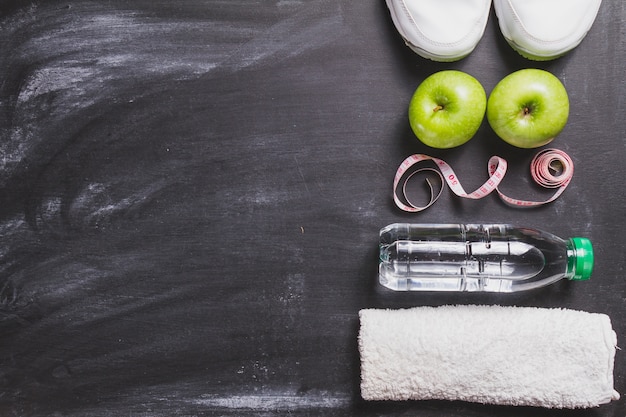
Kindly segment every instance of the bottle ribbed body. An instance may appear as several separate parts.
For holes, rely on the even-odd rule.
[[[566,240],[543,231],[504,224],[417,224],[399,223],[387,226],[380,231],[379,281],[384,286],[397,291],[466,291],[515,292],[545,286],[564,278],[574,279],[577,262],[576,247],[571,239]]]

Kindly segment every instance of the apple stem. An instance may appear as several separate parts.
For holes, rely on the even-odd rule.
[[[527,116],[531,113],[531,109],[530,108],[526,106],[525,108],[524,106],[523,113],[526,117]]]
[[[433,110],[433,112],[437,112],[437,111],[445,109],[444,108],[444,107],[440,105],[437,105]]]

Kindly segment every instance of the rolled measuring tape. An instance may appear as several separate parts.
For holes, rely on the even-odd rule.
[[[395,204],[401,209],[408,212],[417,212],[422,211],[434,204],[443,192],[444,181],[457,196],[470,199],[481,199],[495,191],[506,204],[515,207],[537,207],[554,201],[562,194],[569,184],[573,176],[574,164],[570,157],[561,150],[550,148],[538,152],[530,163],[531,178],[539,185],[545,188],[553,188],[557,190],[549,199],[542,201],[532,201],[516,199],[505,195],[498,188],[506,173],[508,165],[506,160],[498,156],[492,156],[488,162],[488,180],[473,192],[467,193],[462,186],[457,176],[450,165],[441,159],[423,154],[415,154],[408,157],[401,163],[395,174],[393,185],[393,196]],[[437,193],[428,179],[426,181],[430,191],[430,201],[424,206],[413,204],[407,196],[407,182],[416,174],[425,171],[432,171],[437,173],[442,185]],[[433,161],[439,169],[425,168],[414,170],[415,165],[424,161]],[[402,200],[398,194],[398,186],[402,184]]]

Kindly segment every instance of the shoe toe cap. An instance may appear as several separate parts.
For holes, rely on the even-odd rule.
[[[502,33],[509,43],[522,54],[532,59],[551,59],[562,55],[579,45],[591,27],[598,12],[601,0],[494,0],[494,6]]]
[[[491,0],[448,0],[426,1],[404,0],[387,0],[387,4],[396,27],[408,45],[418,53],[427,58],[437,60],[454,60],[463,58],[475,48],[483,35],[489,12]]]

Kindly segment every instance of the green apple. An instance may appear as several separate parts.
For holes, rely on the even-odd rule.
[[[410,126],[419,140],[430,147],[443,149],[455,147],[464,144],[472,138],[480,126],[485,114],[487,99],[485,91],[481,84],[472,76],[464,72],[453,70],[443,70],[435,73],[426,78],[415,91],[411,99],[408,112]]]
[[[568,119],[569,111],[569,99],[565,88],[559,79],[549,72],[538,69],[522,69],[511,74],[502,79],[494,88],[489,97],[487,105],[487,118],[490,125],[498,136],[511,145],[522,148],[534,148],[542,146],[553,140],[564,128]]]

